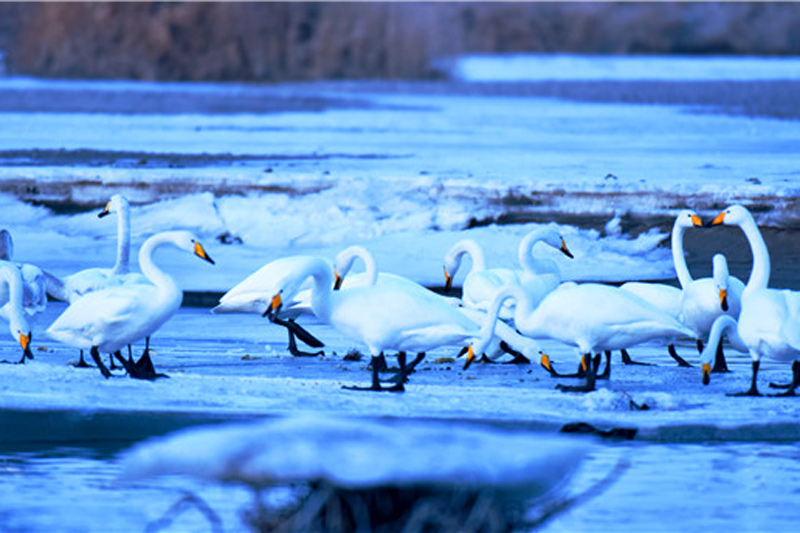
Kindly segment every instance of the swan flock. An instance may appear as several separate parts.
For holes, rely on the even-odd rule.
[[[443,255],[444,289],[436,292],[408,278],[379,270],[373,255],[363,246],[350,246],[331,259],[314,255],[281,257],[269,262],[225,293],[211,313],[252,313],[266,317],[265,323],[287,328],[289,352],[294,356],[318,356],[323,350],[308,352],[298,348],[298,341],[319,350],[325,343],[301,325],[309,315],[337,330],[370,356],[371,381],[368,386],[346,386],[349,390],[403,391],[414,369],[430,350],[451,346],[455,357],[465,356],[465,369],[477,360],[494,361],[510,356],[515,363],[537,362],[554,377],[582,377],[582,385],[557,385],[564,392],[594,391],[598,379],[610,378],[611,351],[623,351],[623,362],[631,363],[626,350],[644,342],[662,341],[679,365],[692,367],[674,348],[677,338],[696,341],[703,384],[711,382],[711,374],[727,372],[721,341],[726,336],[732,348],[748,353],[752,361],[751,387],[740,395],[761,395],[756,382],[762,357],[791,363],[791,379],[780,395],[793,395],[800,384],[800,292],[769,288],[770,255],[753,217],[745,207],[735,204],[722,212],[707,226],[738,225],[747,239],[753,255],[753,269],[746,284],[729,274],[725,255],[714,255],[712,277],[695,279],[688,270],[683,247],[683,235],[688,229],[704,227],[698,214],[686,209],[677,214],[670,239],[677,284],[630,282],[620,285],[564,281],[553,251],[548,258],[542,252],[552,249],[564,261],[577,260],[554,224],[534,230],[522,239],[517,250],[518,265],[490,265],[480,244],[468,238],[457,242]],[[6,230],[0,230],[0,317],[8,323],[10,333],[23,351],[17,365],[33,358],[31,322],[47,306],[46,294],[69,305],[46,329],[47,336],[81,351],[79,366],[86,366],[82,351],[87,350],[103,377],[114,377],[115,360],[129,377],[152,380],[164,376],[156,371],[149,353],[150,337],[181,308],[182,293],[177,280],[158,266],[153,253],[161,247],[175,248],[214,264],[196,236],[186,231],[161,232],[146,238],[138,253],[139,274],[131,271],[129,257],[131,242],[130,206],[124,197],[115,194],[98,217],[117,214],[117,258],[114,267],[89,268],[61,278],[32,265],[12,262],[13,241]],[[559,373],[538,342],[555,340],[574,349],[576,374]],[[459,296],[447,296],[460,271],[465,270]],[[131,346],[145,340],[145,349],[136,361]],[[364,273],[349,274],[356,261],[364,264]],[[386,356],[396,357],[398,366],[391,369]],[[601,355],[606,354],[605,370],[600,373]],[[109,355],[110,366],[103,363],[102,355]]]

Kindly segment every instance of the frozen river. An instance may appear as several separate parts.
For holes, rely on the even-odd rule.
[[[773,260],[773,286],[798,288],[800,191],[798,82],[793,63],[655,60],[643,64],[570,58],[548,63],[540,58],[536,77],[507,78],[511,67],[528,71],[531,63],[507,63],[498,73],[479,61],[462,64],[459,81],[414,83],[356,82],[275,85],[149,84],[0,79],[0,174],[2,223],[15,237],[15,257],[61,275],[114,262],[115,225],[95,216],[112,192],[124,192],[132,201],[132,239],[134,250],[153,232],[184,227],[196,232],[217,263],[215,268],[166,251],[157,261],[196,295],[223,292],[269,260],[298,252],[330,257],[349,244],[363,244],[375,253],[380,268],[440,286],[443,253],[459,238],[469,236],[483,243],[494,267],[515,263],[518,239],[539,224],[555,222],[577,258],[556,258],[566,280],[675,279],[665,242],[676,210],[693,207],[707,220],[729,203],[749,204],[764,230]],[[307,327],[327,343],[324,358],[294,359],[286,353],[285,332],[252,315],[210,315],[207,308],[185,307],[153,337],[154,363],[171,377],[151,383],[70,367],[78,354],[43,335],[65,304],[52,301],[33,329],[34,362],[0,366],[0,531],[142,531],[163,526],[166,531],[208,531],[213,525],[195,506],[175,517],[168,510],[189,492],[209,506],[228,532],[244,528],[241,510],[253,501],[249,489],[181,476],[127,480],[122,474],[125,450],[134,444],[197,425],[310,414],[368,421],[391,419],[462,424],[492,434],[500,428],[553,436],[566,424],[584,422],[603,430],[628,427],[637,433],[631,442],[586,438],[591,447],[566,491],[576,496],[618,467],[612,485],[542,525],[548,531],[791,530],[800,518],[800,509],[789,500],[800,488],[800,405],[795,398],[731,398],[724,394],[748,388],[751,360],[729,349],[731,372],[702,387],[699,368],[676,368],[661,345],[637,346],[631,355],[659,366],[623,366],[615,353],[611,380],[588,395],[562,394],[539,365],[475,365],[465,372],[454,348],[430,352],[401,395],[344,391],[341,385],[368,384],[367,362],[343,359],[355,345],[327,326],[311,321]],[[746,280],[751,260],[738,230],[727,228],[687,232],[687,260],[696,277],[710,274],[710,257],[720,250],[728,255],[732,273]],[[759,375],[760,388],[789,378],[789,366],[765,360]],[[544,341],[543,347],[560,369],[578,364],[570,348]],[[6,333],[0,336],[2,359],[17,359],[19,346]],[[677,348],[692,364],[698,361],[694,347],[686,340]]]

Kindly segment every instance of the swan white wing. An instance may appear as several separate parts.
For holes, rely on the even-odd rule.
[[[681,311],[682,291],[675,287],[669,285],[658,283],[632,282],[628,282],[620,286],[621,289],[632,293],[636,295],[664,312],[676,317],[680,315]]]
[[[471,272],[464,281],[462,289],[462,300],[467,307],[484,311],[488,310],[498,290],[508,285],[520,285],[520,277],[516,271],[509,269],[486,269]],[[508,302],[502,308],[500,314],[501,319],[507,320],[513,317],[514,303]]]
[[[19,264],[23,282],[23,308],[30,317],[45,311],[47,303],[46,282],[45,275],[40,268],[30,264]]]
[[[53,323],[47,330],[47,334],[57,340],[81,348],[88,348],[102,344],[119,330],[120,326],[131,320],[136,320],[141,314],[141,300],[145,294],[125,289],[118,288],[92,292],[81,298],[76,299]]]

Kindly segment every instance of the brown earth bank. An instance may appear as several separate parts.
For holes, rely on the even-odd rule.
[[[614,54],[713,54],[800,55],[800,4],[773,2],[661,2],[447,3],[367,3],[251,2],[122,3],[0,3],[0,49],[6,52],[8,72],[43,77],[148,79],[153,80],[304,80],[370,78],[424,78],[438,75],[431,67],[436,58],[467,53],[551,52]]]

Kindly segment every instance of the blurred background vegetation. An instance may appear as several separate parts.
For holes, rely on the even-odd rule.
[[[435,60],[470,53],[556,52],[590,54],[711,54],[800,55],[800,3],[730,3],[570,3],[318,3],[296,2],[272,3],[0,3],[0,45],[8,74],[61,78],[111,78],[157,80],[270,81],[375,78],[419,79],[436,77]]]

